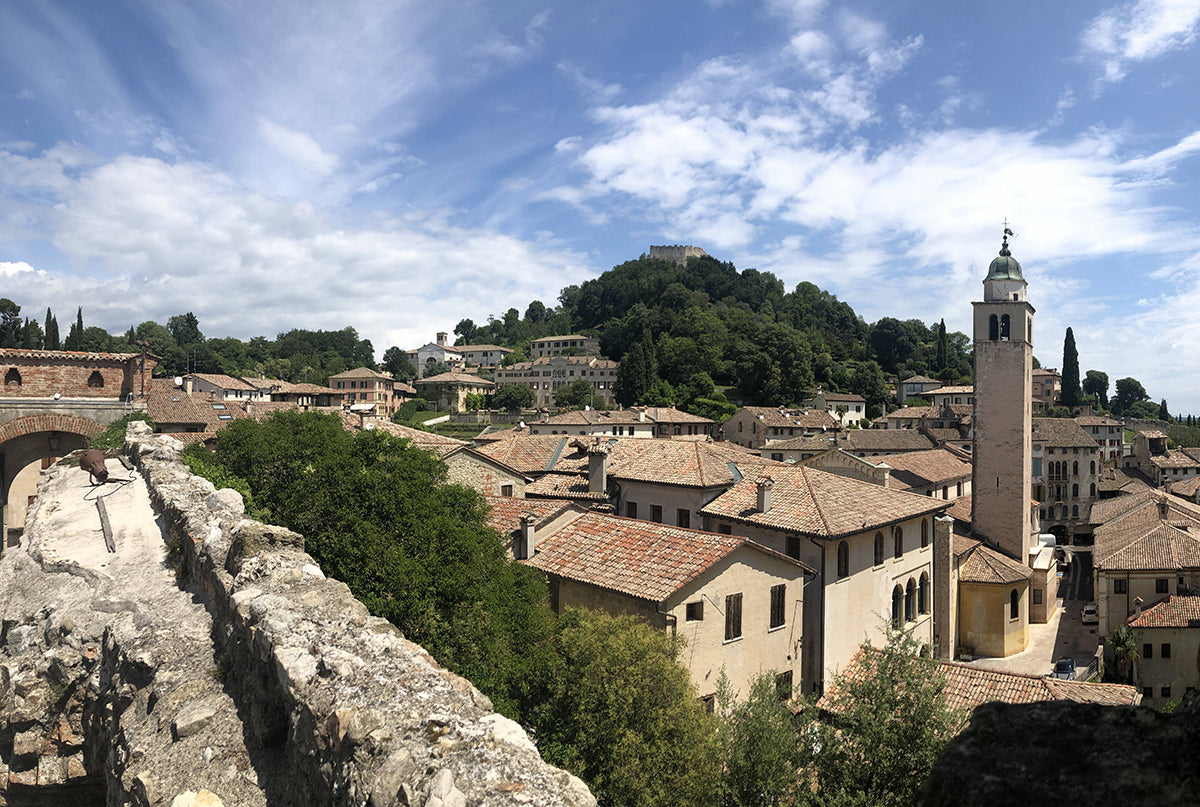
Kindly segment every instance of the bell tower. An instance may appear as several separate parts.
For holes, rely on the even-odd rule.
[[[973,302],[973,326],[975,378],[972,530],[993,542],[1012,558],[1027,566],[1030,562],[1029,551],[1036,544],[1031,511],[1032,342],[1034,309],[1026,299],[1026,284],[1019,262],[1011,255],[1007,239],[1013,233],[1006,227],[999,255],[991,263],[984,285],[983,301]]]

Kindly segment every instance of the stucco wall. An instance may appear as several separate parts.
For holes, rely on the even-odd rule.
[[[637,518],[641,520],[651,520],[651,509],[655,504],[662,508],[662,523],[677,526],[688,526],[693,529],[702,529],[703,518],[698,511],[721,494],[722,488],[707,489],[656,484],[624,480],[617,480],[619,491],[616,503],[617,515],[628,516],[627,504],[632,501],[637,503]],[[679,524],[679,509],[688,510],[690,523],[686,525]],[[747,534],[736,530],[736,534]]]
[[[970,646],[976,656],[1005,657],[1024,650],[1028,644],[1028,582],[1011,585],[989,585],[959,582],[959,643]],[[1017,619],[1010,618],[1010,594],[1013,589],[1018,591],[1019,602]]]
[[[507,472],[468,453],[458,452],[446,458],[448,482],[471,487],[485,495],[499,496],[504,495],[501,489],[503,485],[513,485],[512,496],[524,499],[526,482],[524,477],[518,474]]]
[[[1200,689],[1200,628],[1141,628],[1135,630],[1138,652],[1143,655],[1140,664],[1140,683],[1143,688],[1143,704],[1162,709],[1168,701],[1180,701],[1188,689]],[[1143,644],[1152,644],[1152,658],[1146,658]],[[1170,658],[1163,658],[1163,644],[1170,645]],[[1170,687],[1169,695],[1164,696],[1163,687]]]

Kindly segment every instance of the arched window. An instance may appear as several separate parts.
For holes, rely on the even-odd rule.
[[[1027,320],[1028,328],[1027,327],[1028,333],[1027,341],[1032,345],[1032,320]]]
[[[89,388],[100,388],[104,386],[104,381],[100,371],[93,371],[88,378],[87,384]]]
[[[874,540],[874,565],[879,565],[883,563],[884,555],[884,539],[881,532],[876,532]]]
[[[1096,473],[1096,464],[1094,460],[1093,459],[1090,463],[1090,474],[1093,475]]]
[[[905,621],[910,622],[914,621],[916,616],[917,598],[917,589],[915,581],[910,578],[906,586],[905,603]]]
[[[894,558],[901,558],[903,554],[903,533],[901,528],[898,525],[893,528]]]
[[[1079,518],[1079,509],[1078,505],[1072,505],[1072,518]]]
[[[1076,482],[1072,486],[1072,498],[1078,498],[1079,492],[1079,486]]]
[[[899,585],[895,585],[892,594],[892,625],[893,629],[897,630],[901,629],[903,612],[903,593]]]
[[[1073,467],[1072,474],[1077,477],[1079,473],[1079,466],[1078,461],[1073,461]]]
[[[1008,341],[1010,338],[1010,330],[1011,322],[1009,314],[1003,314],[1000,319],[1000,341]]]
[[[930,579],[927,573],[923,572],[921,575],[918,591],[918,612],[922,614],[927,614],[930,610]]]
[[[838,579],[846,578],[849,574],[849,556],[848,545],[846,541],[842,541],[838,544],[837,553],[837,575]]]
[[[994,341],[998,340],[999,336],[999,332],[998,319],[997,315],[993,314],[989,317],[989,340]]]
[[[21,376],[18,370],[14,367],[9,369],[6,374],[4,382],[6,387],[20,387],[22,384]]]
[[[1010,594],[1010,619],[1017,619],[1019,616],[1019,595],[1016,589],[1013,589]]]
[[[928,546],[929,540],[929,534],[928,536],[929,528],[928,519],[922,519],[921,526],[921,547],[923,548]]]

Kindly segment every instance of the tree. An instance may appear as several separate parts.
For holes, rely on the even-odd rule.
[[[878,417],[886,412],[886,404],[891,399],[881,367],[876,361],[865,361],[857,364],[851,374],[850,391],[862,396],[867,401],[867,415],[872,418]]]
[[[1158,419],[1167,422],[1172,422],[1172,419],[1169,413],[1166,400],[1162,398],[1158,412]]]
[[[548,316],[548,311],[544,303],[538,300],[535,300],[530,303],[525,312],[524,318],[527,323],[534,324],[539,324],[545,321]]]
[[[748,698],[743,702],[734,702],[727,680],[723,675],[718,688],[718,699],[722,712],[718,729],[724,775],[722,779],[722,803],[731,807],[757,807],[761,805],[787,805],[803,803],[800,797],[801,768],[805,761],[801,733],[792,713],[780,699],[772,675],[762,674],[753,681]]]
[[[877,650],[868,640],[860,648],[858,672],[852,676],[841,673],[834,677],[829,696],[833,724],[820,726],[814,767],[822,796],[827,803],[883,805],[906,805],[914,803],[917,789],[927,777],[939,753],[960,726],[964,716],[946,706],[942,695],[946,680],[934,660],[918,656],[919,647],[910,632],[889,631],[887,645]]]
[[[61,346],[57,321],[53,316],[49,307],[47,309],[45,323],[43,328],[45,335],[45,339],[44,348],[48,350],[58,350]]]
[[[77,320],[71,327],[67,337],[63,343],[63,347],[67,350],[77,351],[83,349],[80,344],[83,337],[84,327],[82,315],[82,309],[80,305],[77,310]]]
[[[939,323],[937,331],[936,354],[936,368],[939,373],[945,372],[948,368],[948,340],[944,317]]]
[[[554,396],[555,405],[560,408],[578,410],[590,405],[594,402],[594,389],[591,382],[585,378],[579,378],[555,391]]]
[[[464,318],[455,326],[454,333],[461,337],[461,344],[467,345],[470,344],[475,344],[475,340],[478,333],[479,329],[472,320],[468,318]]]
[[[623,357],[617,371],[617,380],[614,395],[618,403],[624,406],[636,405],[651,390],[657,377],[655,350],[649,329],[645,328],[641,340],[635,343]]]
[[[525,384],[511,383],[503,383],[498,385],[492,397],[493,406],[499,409],[503,409],[513,413],[518,413],[524,408],[529,408],[533,406],[535,398],[534,391]]]
[[[446,363],[434,361],[435,362],[427,362],[423,371],[422,377],[427,378],[444,373],[450,372],[451,368]]]
[[[1096,370],[1087,370],[1086,377],[1082,383],[1082,391],[1086,394],[1094,397],[1097,405],[1104,408],[1108,407],[1108,397],[1109,379],[1106,373]]]
[[[21,306],[8,298],[0,298],[0,347],[20,347],[23,324],[20,314]]]
[[[1070,410],[1083,404],[1083,395],[1080,384],[1078,354],[1072,329],[1068,326],[1064,341],[1060,399],[1062,405]]]
[[[395,379],[400,380],[416,378],[416,369],[408,357],[406,352],[397,346],[391,346],[383,353],[383,370],[391,375]]]
[[[480,393],[467,393],[464,400],[465,408],[469,411],[475,411],[487,407],[487,395]]]
[[[574,609],[562,614],[555,639],[557,669],[547,677],[547,693],[530,716],[540,751],[548,762],[565,768],[584,778],[601,804],[617,807],[714,804],[719,782],[716,736],[712,717],[706,714],[691,685],[688,672],[676,662],[683,640],[638,618]]]
[[[192,312],[170,317],[167,324],[167,329],[175,341],[177,345],[182,346],[204,343],[204,337],[199,327],[198,320]]]
[[[1112,631],[1108,639],[1108,644],[1112,647],[1118,674],[1125,683],[1136,682],[1139,678],[1138,666],[1140,661],[1136,636],[1132,628],[1127,625],[1121,625]]]
[[[1135,403],[1148,400],[1149,396],[1141,383],[1131,377],[1117,379],[1115,386],[1116,392],[1111,402],[1112,413],[1123,416]]]

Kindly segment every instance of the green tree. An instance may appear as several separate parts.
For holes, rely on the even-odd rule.
[[[20,317],[21,306],[8,298],[0,298],[0,347],[20,347],[23,323]]]
[[[408,357],[406,352],[397,346],[391,346],[384,352],[382,366],[383,370],[391,375],[394,379],[401,380],[416,378],[416,369]]]
[[[42,349],[44,345],[45,339],[43,328],[35,321],[27,318],[21,331],[21,347],[28,349]]]
[[[63,344],[64,349],[75,351],[82,350],[80,343],[83,337],[84,328],[81,305],[77,310],[77,317],[76,321],[71,327],[67,337]]]
[[[549,313],[544,303],[538,300],[535,300],[530,303],[525,312],[524,318],[527,323],[534,324],[539,324],[545,321],[549,317]]]
[[[170,317],[166,327],[178,346],[183,346],[204,343],[204,337],[200,329],[197,317],[191,311],[187,313]]]
[[[1170,415],[1166,400],[1162,398],[1158,412],[1158,419],[1167,422],[1172,422],[1172,418]]]
[[[864,642],[860,652],[860,669],[855,676],[835,675],[829,696],[833,722],[820,727],[814,766],[821,797],[826,803],[873,805],[913,805],[916,792],[928,775],[939,753],[961,724],[963,715],[948,708],[942,696],[946,681],[935,661],[918,656],[919,646],[910,633],[890,631],[887,644],[879,650]]]
[[[594,404],[594,389],[591,382],[585,378],[578,378],[570,383],[559,388],[554,394],[555,405],[561,409],[578,410]]]
[[[1106,373],[1096,370],[1088,370],[1082,384],[1082,391],[1086,394],[1094,397],[1097,405],[1104,408],[1108,407],[1108,397],[1109,379]]]
[[[461,338],[461,342],[455,343],[465,345],[474,344],[480,328],[469,318],[464,318],[455,326],[454,333]]]
[[[1132,377],[1127,377],[1116,380],[1115,387],[1116,393],[1111,401],[1111,409],[1114,414],[1125,415],[1134,404],[1150,399],[1142,384]]]
[[[762,805],[785,805],[802,804],[802,767],[806,760],[801,732],[792,711],[780,700],[773,676],[764,674],[754,679],[747,700],[736,702],[726,680],[723,676],[717,691],[722,714],[718,724],[723,774],[722,781],[722,803],[731,807],[758,807]]]
[[[893,398],[888,390],[882,369],[876,361],[864,361],[857,364],[851,374],[850,391],[862,396],[866,400],[868,417],[875,418],[880,416],[886,412],[886,405]]]
[[[676,662],[683,641],[633,616],[613,616],[573,608],[560,618],[556,637],[557,669],[547,677],[547,692],[530,716],[540,751],[547,761],[573,771],[587,782],[600,803],[614,807],[715,804],[719,782],[717,744],[713,721],[698,701],[687,671]]]
[[[614,395],[618,403],[624,406],[636,405],[651,390],[657,377],[655,350],[649,329],[644,329],[642,339],[635,343],[623,357],[617,371],[617,380]]]
[[[503,409],[516,414],[522,409],[532,407],[535,399],[534,391],[525,384],[509,383],[503,383],[498,385],[492,397],[493,406],[499,409]]]
[[[944,318],[939,323],[937,331],[936,354],[935,366],[939,373],[946,371],[948,367],[948,355],[949,343]]]
[[[426,362],[422,375],[423,378],[427,378],[444,373],[450,372],[451,368],[443,362],[435,362]]]
[[[53,316],[50,307],[47,308],[45,323],[43,328],[45,335],[45,349],[50,350],[58,350],[61,346],[57,321]]]
[[[1068,409],[1073,409],[1083,404],[1083,394],[1080,383],[1078,354],[1072,329],[1068,326],[1064,341],[1060,400],[1062,405]]]
[[[464,399],[465,408],[469,411],[474,411],[487,408],[487,395],[480,393],[468,393]]]
[[[1107,640],[1109,645],[1113,649],[1115,665],[1121,680],[1126,683],[1134,683],[1140,679],[1138,667],[1141,659],[1138,649],[1137,638],[1132,628],[1126,625],[1121,625],[1111,632]]]

